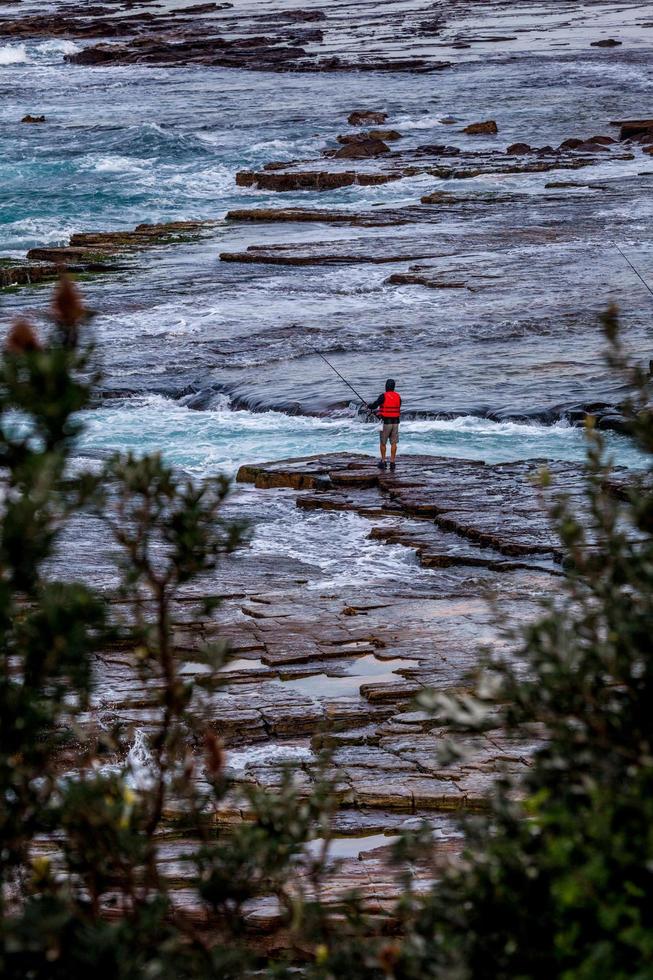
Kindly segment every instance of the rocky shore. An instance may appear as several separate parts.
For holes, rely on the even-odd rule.
[[[484,4],[482,21],[474,4],[445,0],[434,15],[431,0],[415,0],[409,5],[379,4],[368,0],[357,5],[354,17],[349,4],[343,0],[320,7],[306,7],[298,0],[262,10],[254,0],[200,3],[176,8],[147,0],[108,0],[98,5],[61,4],[56,13],[44,10],[0,17],[0,36],[16,39],[40,37],[75,38],[88,43],[83,50],[65,56],[69,62],[82,65],[198,65],[266,71],[299,72],[383,71],[425,73],[447,69],[462,59],[488,56],[488,52],[508,55],[525,44],[534,49],[551,50],[565,41],[569,20],[569,9],[552,4],[543,8],[537,20],[528,16],[528,6],[518,4],[512,19],[512,31],[505,33],[505,4],[500,0]],[[574,8],[574,29],[583,36],[584,46],[619,47],[624,44],[637,48],[643,43],[642,28],[646,29],[646,12],[636,0],[622,3],[623,23],[617,39],[610,34],[609,5],[603,0],[584,0]]]
[[[369,456],[333,455],[242,466],[237,481],[254,486],[262,496],[292,493],[302,513],[355,512],[367,521],[369,538],[412,550],[427,573],[369,588],[364,579],[335,591],[327,585],[305,588],[309,567],[279,556],[271,569],[245,553],[230,560],[206,589],[225,597],[215,621],[189,622],[183,601],[177,610],[176,649],[184,677],[201,676],[202,665],[193,662],[192,652],[211,639],[227,639],[234,657],[223,670],[224,684],[212,700],[211,725],[224,741],[233,789],[214,819],[225,829],[248,816],[240,788],[246,784],[275,787],[281,763],[291,764],[304,786],[311,786],[322,749],[330,749],[329,774],[336,784],[338,807],[334,818],[333,869],[328,900],[337,904],[348,889],[360,888],[370,911],[387,914],[400,891],[388,858],[396,831],[427,821],[435,836],[433,857],[413,868],[416,887],[425,889],[457,851],[460,837],[452,814],[484,807],[485,796],[498,772],[523,768],[539,740],[516,744],[498,728],[476,737],[457,737],[463,760],[446,768],[437,756],[452,735],[414,703],[419,691],[463,692],[478,665],[480,645],[506,656],[513,655],[486,599],[493,594],[505,621],[524,624],[535,615],[540,597],[555,595],[561,572],[561,552],[534,481],[543,461],[493,466],[439,457],[402,457],[396,474],[381,473]],[[107,650],[96,665],[97,692],[88,723],[121,727],[125,754],[152,729],[156,720],[155,689],[139,680],[130,649]],[[283,943],[280,911],[266,899],[248,909],[250,930],[268,947]],[[184,846],[183,830],[171,831],[181,814],[173,806],[167,816],[171,830],[170,859],[177,901],[189,902],[177,859]],[[578,466],[559,464],[550,467],[555,489],[575,498],[583,481]]]
[[[122,267],[115,259],[125,258],[138,252],[166,245],[185,243],[197,238],[211,228],[214,223],[209,221],[175,221],[166,223],[152,224],[143,223],[131,231],[117,231],[77,233],[71,236],[68,245],[48,247],[36,247],[29,250],[24,259],[11,259],[0,262],[0,288],[33,285],[58,279],[63,272],[77,276],[98,273],[118,272]]]

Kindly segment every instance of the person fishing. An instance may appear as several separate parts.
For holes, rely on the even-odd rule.
[[[386,456],[388,439],[391,446],[391,455],[390,470],[394,473],[396,466],[396,456],[399,437],[399,427],[401,407],[401,396],[396,392],[394,379],[387,379],[385,386],[385,390],[374,403],[370,404],[366,402],[360,394],[321,352],[315,352],[354,394],[367,410],[375,413],[382,423],[380,433],[380,447],[381,459],[378,464],[379,468],[383,470],[387,468]]]
[[[399,428],[401,408],[401,397],[395,389],[395,379],[387,379],[385,386],[385,391],[371,404],[367,406],[371,411],[376,413],[381,421],[380,438],[380,450],[381,458],[377,466],[383,471],[387,468],[386,456],[388,440],[390,442],[391,452],[390,471],[394,472],[396,465],[396,456],[399,437]]]

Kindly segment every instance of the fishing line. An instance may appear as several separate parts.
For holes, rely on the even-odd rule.
[[[653,297],[653,290],[619,246],[614,242],[613,243],[614,247],[618,250],[631,269],[637,276],[642,283],[651,295]]]
[[[343,382],[356,396],[363,404],[367,408],[367,402],[360,394],[343,376],[327,358],[321,352],[316,352],[318,355],[334,372]]]

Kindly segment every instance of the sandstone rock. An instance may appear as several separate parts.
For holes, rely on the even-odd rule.
[[[461,152],[460,148],[444,144],[426,144],[417,148],[416,153],[420,155],[458,156]]]
[[[97,249],[93,249],[86,247],[69,247],[35,248],[28,251],[27,258],[30,261],[34,261],[45,262],[62,265],[67,265],[82,262],[86,259],[91,259],[98,255]]]
[[[496,121],[492,120],[488,120],[486,121],[480,122],[468,125],[463,130],[463,132],[469,135],[494,135],[498,133],[498,127]]]
[[[610,145],[616,143],[615,139],[609,136],[602,135],[598,135],[590,138],[584,142],[592,144],[606,145]]]
[[[434,289],[458,289],[467,288],[467,281],[439,281],[435,280],[430,277],[412,273],[396,273],[387,278],[385,283],[396,285],[422,285]]]
[[[619,138],[621,141],[640,136],[653,130],[653,119],[648,119],[615,121],[611,124],[620,126],[620,133]]]
[[[1,262],[0,267],[0,288],[7,288],[16,286],[31,285],[38,283],[57,279],[61,273],[60,266],[52,264],[36,264],[24,262],[9,263]]]
[[[381,124],[386,121],[388,114],[382,111],[364,110],[355,110],[348,116],[348,124],[356,126],[370,124]]]
[[[294,208],[255,208],[253,209],[231,209],[225,216],[226,221],[283,223],[288,222],[333,223],[367,226],[380,226],[404,224],[405,220],[395,211],[381,212],[356,212],[322,209]]]
[[[589,141],[585,141],[574,148],[574,152],[583,152],[587,153],[598,152],[609,152],[606,146]]]
[[[525,154],[531,152],[531,147],[528,143],[518,142],[507,147],[506,153],[510,155],[520,155]]]
[[[119,62],[129,58],[130,50],[126,45],[106,44],[99,44],[94,46],[85,48],[81,51],[68,55],[64,55],[64,60],[81,65],[92,66]]]
[[[373,138],[392,142],[402,138],[402,134],[396,130],[388,129],[370,129],[368,135]]]
[[[79,272],[104,272],[118,269],[114,259],[124,253],[186,241],[197,236],[204,227],[211,226],[214,222],[196,221],[181,221],[157,224],[140,224],[132,231],[79,233],[72,235],[67,246],[33,248],[27,253],[26,262],[19,262],[1,266],[0,286],[26,285],[50,280],[59,276],[63,267]]]
[[[236,183],[240,186],[256,186],[260,189],[270,190],[280,192],[303,190],[326,191],[355,184],[366,185],[379,185],[398,178],[402,175],[378,173],[373,174],[357,173],[353,171],[333,172],[324,171],[294,172],[263,172],[241,171],[236,176]]]
[[[21,120],[22,123],[33,124],[45,123],[46,119],[45,115],[35,116],[30,114],[26,114]]]
[[[560,143],[559,149],[564,150],[574,150],[583,144],[583,140],[579,138],[569,138]]]
[[[390,152],[390,148],[380,139],[367,138],[346,143],[333,155],[337,158],[342,159],[360,159],[373,158]]]

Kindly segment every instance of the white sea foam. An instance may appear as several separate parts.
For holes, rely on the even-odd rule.
[[[229,752],[227,756],[227,768],[234,774],[242,773],[249,767],[262,765],[275,766],[294,763],[299,764],[310,762],[315,758],[312,752],[308,747],[277,744],[273,743],[258,747],[249,748],[239,751]]]
[[[39,218],[29,217],[3,225],[3,240],[0,255],[14,255],[17,251],[37,246],[66,244],[70,236],[79,229],[77,224],[68,223],[57,217],[47,218]]]
[[[8,66],[18,64],[23,64],[29,61],[25,44],[9,45],[0,47],[0,66]]]
[[[438,128],[450,128],[447,124],[443,124],[440,120],[448,115],[446,112],[441,112],[436,115],[427,114],[416,118],[412,116],[401,116],[393,117],[392,122],[392,126],[406,132],[428,130]]]
[[[52,39],[42,43],[37,46],[36,51],[40,54],[50,55],[51,54],[72,54],[81,51],[81,47],[72,41],[63,39]]]
[[[119,155],[108,154],[99,156],[95,155],[87,157],[85,162],[82,165],[84,169],[90,169],[100,173],[114,173],[149,174],[154,160],[136,158]]]
[[[141,729],[136,729],[134,736],[134,741],[128,752],[126,781],[131,788],[142,791],[150,790],[155,782],[156,776],[153,756],[144,733]]]
[[[82,446],[94,451],[101,449],[128,449],[138,453],[162,450],[171,462],[199,475],[221,472],[232,474],[245,462],[338,451],[375,453],[377,443],[376,426],[363,423],[354,413],[327,417],[290,416],[280,412],[231,411],[226,396],[210,410],[195,410],[161,396],[147,396],[88,413]],[[472,416],[450,419],[427,419],[402,421],[401,453],[432,454],[497,462],[530,457],[575,460],[584,459],[586,449],[583,430],[561,421],[553,425],[510,421],[498,422]],[[625,438],[607,434],[618,463],[638,465],[638,455]]]

